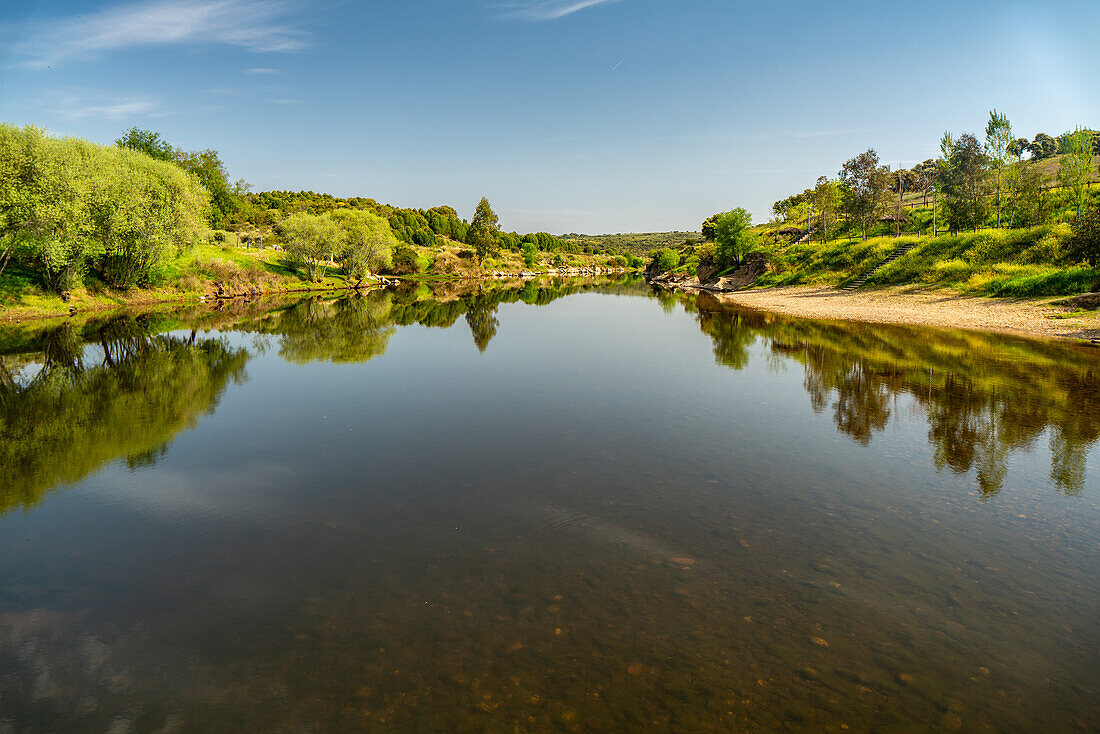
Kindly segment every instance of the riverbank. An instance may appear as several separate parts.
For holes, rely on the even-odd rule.
[[[1057,305],[1065,298],[1002,299],[968,296],[945,290],[896,287],[850,292],[821,287],[792,286],[714,294],[721,302],[801,317],[885,323],[922,325],[1024,334],[1035,336],[1075,339],[1100,339],[1100,311],[1088,311],[1069,305]]]

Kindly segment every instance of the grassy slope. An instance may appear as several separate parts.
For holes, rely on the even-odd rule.
[[[768,246],[768,253],[773,269],[758,280],[756,286],[803,285],[841,286],[871,269],[902,244],[911,243],[917,245],[902,257],[882,269],[868,281],[868,285],[917,285],[947,287],[966,293],[1006,297],[1067,295],[1089,291],[1100,283],[1100,273],[1090,268],[1065,263],[1061,242],[1069,230],[1066,224],[1017,230],[991,230],[937,238],[909,236],[869,238],[866,242],[839,240],[826,245],[819,242]]]

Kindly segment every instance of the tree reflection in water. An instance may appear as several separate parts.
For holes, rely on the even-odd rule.
[[[80,330],[70,323],[45,331],[22,353],[0,358],[0,514],[18,506],[31,507],[54,486],[75,482],[117,458],[124,458],[132,469],[155,462],[176,434],[193,426],[201,414],[212,411],[227,383],[244,379],[247,352],[231,348],[221,339],[151,333],[152,321],[123,316]]]
[[[717,362],[738,370],[748,365],[749,346],[763,338],[771,352],[804,365],[804,385],[815,413],[831,408],[836,428],[865,446],[890,423],[894,399],[907,394],[924,410],[936,467],[962,474],[974,470],[981,493],[991,497],[1004,486],[1009,458],[1014,451],[1031,450],[1047,432],[1051,454],[1050,482],[1067,494],[1079,494],[1085,486],[1087,452],[1100,436],[1100,371],[1094,349],[1069,342],[1052,342],[998,335],[903,326],[803,320],[724,306],[706,293],[684,307],[695,314],[701,328],[712,339]]]

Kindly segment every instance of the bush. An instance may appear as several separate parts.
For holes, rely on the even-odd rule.
[[[407,246],[398,246],[393,254],[392,263],[388,270],[389,274],[400,275],[413,275],[420,272],[420,267],[419,258],[415,250]]]
[[[1100,208],[1094,206],[1090,211],[1072,220],[1072,232],[1066,243],[1066,252],[1068,259],[1072,262],[1086,262],[1095,269],[1100,263]]]
[[[653,263],[654,269],[658,272],[666,272],[674,269],[680,264],[680,256],[679,252],[671,248],[665,248],[654,253]]]
[[[128,149],[101,146],[73,138],[50,138],[39,128],[0,125],[0,230],[4,235],[0,250],[11,248],[38,274],[46,288],[61,292],[75,284],[90,266],[96,267],[109,284],[122,287],[152,282],[173,252],[191,245],[202,227],[210,199],[200,182],[176,166]]]
[[[522,250],[521,250],[525,266],[529,268],[534,267],[538,261],[538,248],[535,242],[526,241],[522,246]]]

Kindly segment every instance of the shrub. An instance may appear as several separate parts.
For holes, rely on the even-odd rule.
[[[666,272],[672,270],[678,266],[680,262],[680,256],[679,252],[671,248],[665,248],[654,253],[653,263],[654,269],[660,272]]]
[[[398,246],[393,254],[392,264],[388,269],[388,273],[396,275],[412,275],[420,272],[420,267],[419,258],[415,250],[407,246]]]
[[[1071,262],[1086,262],[1095,269],[1100,263],[1100,208],[1094,206],[1090,211],[1072,220],[1072,232],[1066,243],[1066,253]]]

